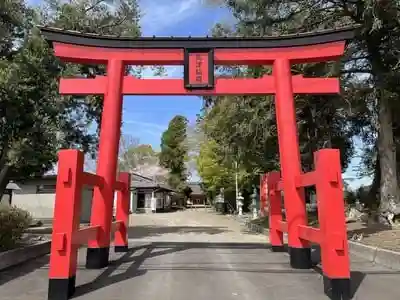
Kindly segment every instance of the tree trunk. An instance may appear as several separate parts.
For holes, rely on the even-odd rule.
[[[369,190],[365,204],[367,208],[371,211],[375,211],[376,212],[379,197],[381,180],[381,169],[379,157],[378,155],[377,158],[375,162],[373,178],[373,181]]]
[[[1,169],[0,170],[0,200],[1,200],[3,196],[7,185],[9,180],[10,166],[6,164],[5,163],[2,167],[0,164]]]
[[[8,179],[10,171],[10,167],[7,162],[8,152],[9,147],[8,146],[8,140],[6,137],[2,143],[3,147],[0,151],[0,201],[1,201],[7,185],[8,183]]]
[[[378,114],[379,122],[378,151],[380,166],[381,181],[380,182],[380,207],[379,205],[380,222],[388,224],[387,218],[390,213],[394,213],[396,204],[398,203],[398,193],[396,158],[396,152],[393,133],[392,115],[388,98],[380,92],[379,116]]]

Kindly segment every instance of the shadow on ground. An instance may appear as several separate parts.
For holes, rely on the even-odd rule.
[[[350,274],[351,288],[351,292],[350,297],[352,298],[354,297],[362,282],[365,278],[367,274],[365,272],[355,271],[351,271]],[[324,276],[323,271],[321,267],[321,249],[319,245],[312,245],[311,259],[314,266],[313,269],[322,276]],[[330,282],[324,279],[323,282],[324,287],[324,291],[325,293],[330,299],[335,300],[332,295]],[[379,272],[379,274],[383,274],[385,272]],[[394,272],[387,272],[391,274]]]
[[[128,237],[131,239],[136,239],[148,237],[160,236],[166,234],[188,234],[192,233],[214,235],[219,234],[231,231],[226,227],[212,227],[202,226],[204,227],[198,226],[162,226],[149,225],[145,226],[133,226],[128,229]]]
[[[202,243],[170,242],[156,242],[132,248],[126,253],[116,260],[111,262],[109,266],[96,278],[91,282],[77,287],[74,297],[78,297],[111,285],[146,274],[149,271],[140,267],[147,259],[164,255],[185,251],[191,249],[227,249],[231,250],[262,249],[269,251],[271,245],[249,243],[244,244],[236,243]],[[272,274],[284,273],[285,274],[308,274],[316,272],[322,274],[320,267],[317,264],[313,269],[299,270],[289,268],[274,268],[275,262],[264,263],[267,267],[263,268],[252,266],[248,263],[239,263],[234,266],[225,267],[209,265],[207,266],[186,266],[166,266],[152,267],[150,271],[165,270],[205,271],[208,272],[246,272]],[[352,298],[354,295],[367,274],[398,274],[398,272],[388,271],[362,272],[356,271],[351,273],[352,289]],[[313,256],[314,260],[318,255],[318,249],[313,251]],[[135,253],[140,251],[142,254],[134,256]],[[114,272],[118,269],[124,273]],[[329,296],[329,290],[325,290],[326,294]],[[243,251],[243,255],[246,255],[246,251]]]
[[[265,244],[250,244],[228,243],[203,243],[155,242],[148,244],[131,248],[117,260],[110,262],[110,265],[96,278],[92,282],[78,286],[73,297],[81,296],[91,292],[111,285],[123,281],[139,276],[143,275],[147,273],[147,269],[139,269],[146,259],[177,252],[193,249],[210,249],[214,248],[221,249],[266,249],[271,248]],[[214,269],[216,268],[202,268],[203,271],[225,271],[236,272],[232,268]],[[128,266],[123,268],[123,273],[112,275],[122,264],[129,264]],[[197,270],[200,268],[172,268],[172,270]],[[136,256],[132,256],[141,249],[142,254]],[[165,270],[165,267],[160,267],[160,270]]]
[[[132,248],[115,261],[110,262],[110,265],[96,278],[92,282],[78,286],[73,297],[81,296],[102,288],[139,276],[143,275],[147,273],[147,269],[139,269],[146,259],[183,251],[191,249],[261,249],[267,249],[271,246],[264,244],[255,244],[251,243],[247,244],[233,243],[197,243],[175,242],[154,242],[148,244]],[[230,268],[200,268],[204,271],[223,271],[234,272],[238,270]],[[186,268],[182,267],[176,268],[172,266],[171,270],[199,270],[199,268],[190,267]],[[123,273],[113,274],[124,263]],[[137,256],[132,256],[141,249],[141,254]],[[165,267],[160,266],[160,270],[165,270]],[[242,269],[239,271],[247,271]]]
[[[6,283],[15,279],[26,275],[36,270],[44,267],[49,261],[49,256],[47,255],[42,257],[38,258],[32,260],[0,271],[0,286],[6,284]]]
[[[150,267],[143,266],[146,260],[152,258],[193,249],[227,249],[231,253],[239,253],[244,257],[253,253],[245,250],[261,249],[269,252],[270,245],[266,244],[246,243],[209,243],[169,242],[152,242],[130,248],[128,252],[118,255],[115,260],[111,261],[108,267],[98,271],[97,277],[92,281],[76,287],[76,291],[74,297],[85,295],[120,282],[144,275],[149,271],[166,270],[202,271],[209,272],[211,277],[213,272],[245,272],[271,274],[280,274],[322,273],[319,263],[320,256],[318,247],[313,247],[312,256],[315,268],[306,270],[294,270],[289,267],[289,257],[283,257],[276,253],[278,262],[258,263],[238,262],[229,266],[209,264],[201,264],[200,266],[184,265],[169,266],[157,265]],[[49,256],[45,256],[14,268],[0,272],[0,286],[10,281],[28,274],[38,269],[46,270]],[[382,271],[355,271],[351,273],[352,287],[352,294],[354,295],[365,277],[371,275],[378,275],[385,274],[399,276],[399,271]],[[84,272],[84,266],[80,266],[78,272]],[[282,257],[287,265],[282,268]],[[263,251],[258,254],[262,255]],[[277,264],[281,266],[277,268]]]

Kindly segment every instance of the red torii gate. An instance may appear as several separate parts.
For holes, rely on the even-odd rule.
[[[353,27],[314,33],[262,38],[185,38],[181,37],[163,38],[127,38],[93,35],[42,26],[41,32],[52,45],[56,56],[65,62],[85,64],[106,64],[108,75],[91,78],[60,78],[60,95],[104,95],[98,162],[96,175],[83,172],[82,165],[83,161],[82,154],[73,150],[62,150],[59,155],[60,173],[57,180],[57,190],[49,280],[49,300],[69,299],[75,288],[77,246],[88,240],[86,267],[95,269],[107,266],[109,261],[110,232],[117,231],[116,251],[126,251],[128,247],[126,235],[129,179],[127,174],[122,174],[119,181],[115,180],[121,121],[123,95],[264,95],[271,94],[276,96],[276,104],[280,159],[281,163],[286,212],[290,263],[293,268],[304,269],[311,267],[310,248],[309,241],[299,234],[299,226],[307,226],[307,220],[303,190],[298,187],[296,180],[301,174],[299,147],[293,94],[338,94],[340,90],[338,78],[305,78],[301,75],[293,76],[290,69],[292,64],[337,60],[343,53],[346,40],[353,38]],[[125,65],[184,65],[184,79],[141,79],[125,75]],[[255,79],[248,78],[236,79],[214,78],[214,65],[273,65],[273,75]],[[78,192],[84,183],[95,186],[90,227],[80,230],[78,219],[80,197]],[[116,222],[112,223],[113,194],[115,190],[120,190],[121,194]],[[66,205],[67,198],[71,203]]]

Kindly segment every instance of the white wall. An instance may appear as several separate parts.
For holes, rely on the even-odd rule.
[[[82,195],[81,212],[81,222],[89,223],[90,221],[91,211],[93,192],[93,190],[88,188],[84,188],[82,191]]]
[[[130,191],[130,196],[131,194],[130,198],[131,202],[130,200],[130,208],[131,212],[136,212],[137,210],[137,202],[138,200],[137,193],[134,189],[133,191]]]
[[[166,201],[165,205],[167,208],[171,206],[171,204],[172,200],[170,195],[168,193],[166,196]]]
[[[151,212],[151,203],[152,193],[145,193],[145,211],[147,212]]]
[[[55,199],[55,193],[48,193],[40,194],[36,193],[37,185],[44,184],[52,184],[54,183],[47,180],[42,182],[38,181],[22,184],[20,183],[18,184],[21,190],[15,190],[12,197],[12,204],[18,207],[26,210],[30,212],[34,219],[51,219],[53,218]],[[92,197],[93,191],[85,187],[82,191],[81,216],[81,222],[88,222],[90,219],[90,213],[91,209]]]
[[[157,200],[157,209],[159,209],[163,208],[164,196],[165,198],[165,208],[167,208],[171,206],[172,197],[168,194],[160,193],[155,193],[154,197],[155,196]],[[131,190],[131,193],[130,210],[134,213],[138,211],[137,205],[138,207],[138,194],[136,190]],[[145,194],[144,192],[145,200],[145,207],[140,209],[142,211],[151,212],[151,202],[152,192],[146,192]]]
[[[0,204],[3,205],[9,205],[10,195],[6,193],[5,193],[0,200]]]

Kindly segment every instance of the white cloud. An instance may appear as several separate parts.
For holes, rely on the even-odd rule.
[[[141,132],[143,132],[151,135],[155,137],[161,138],[162,132],[160,131],[155,131],[150,129],[146,129]]]
[[[140,6],[143,16],[141,20],[143,35],[155,35],[160,34],[161,31],[186,19],[195,14],[199,7],[204,2],[201,0],[169,0],[165,1],[155,0],[140,0]]]
[[[143,121],[128,120],[124,120],[124,126],[122,130],[123,134],[130,134],[134,136],[138,136],[139,131],[141,135],[156,137],[157,139],[161,139],[162,133],[167,129],[168,125],[161,125],[156,123]],[[155,146],[157,145],[152,145]]]
[[[139,121],[131,120],[124,120],[124,123],[127,124],[133,124],[138,125],[142,127],[151,127],[151,128],[159,130],[159,131],[164,130],[168,127],[166,126],[160,125],[156,123],[148,122]]]

